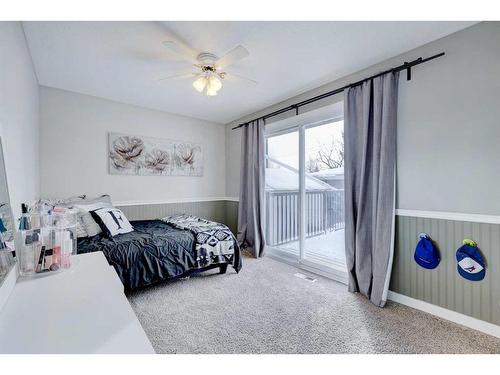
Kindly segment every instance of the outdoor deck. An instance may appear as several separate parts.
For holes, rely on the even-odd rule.
[[[329,231],[325,234],[316,235],[305,239],[305,257],[313,257],[335,262],[345,264],[345,240],[344,229],[336,230]],[[278,245],[276,248],[287,252],[297,256],[299,255],[299,241],[293,241]]]

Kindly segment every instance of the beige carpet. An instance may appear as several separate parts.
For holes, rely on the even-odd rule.
[[[231,268],[225,276],[212,273],[155,286],[129,294],[129,300],[157,353],[500,353],[500,340],[396,303],[389,302],[385,308],[377,308],[362,297],[346,292],[346,286],[331,280],[317,276],[317,281],[313,283],[294,276],[298,269],[269,258],[256,259],[244,258],[243,269],[238,275]]]

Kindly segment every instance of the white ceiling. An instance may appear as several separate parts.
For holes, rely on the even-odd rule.
[[[24,28],[40,84],[155,109],[222,123],[227,123],[305,91],[359,70],[469,26],[473,22],[23,22]],[[247,48],[251,55],[225,70],[252,77],[258,81],[257,85],[237,80],[226,80],[218,96],[208,97],[195,91],[191,85],[191,79],[158,82],[157,78],[191,70],[189,64],[173,58],[162,44],[172,31],[199,51],[211,52],[221,56],[239,43]]]

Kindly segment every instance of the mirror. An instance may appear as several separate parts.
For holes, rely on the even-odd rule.
[[[2,284],[3,280],[10,270],[15,266],[14,249],[14,235],[15,233],[14,222],[8,189],[4,158],[2,143],[2,139],[0,137],[0,285]]]

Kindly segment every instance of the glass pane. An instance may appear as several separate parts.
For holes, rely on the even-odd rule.
[[[338,121],[305,129],[305,144],[306,200],[305,204],[306,234],[304,253],[304,258],[327,265],[332,262],[345,264],[344,223],[344,158],[343,121]]]
[[[267,245],[285,252],[294,256],[299,256],[299,163],[298,130],[288,133],[267,138],[267,153],[265,179],[266,211],[266,239]]]

